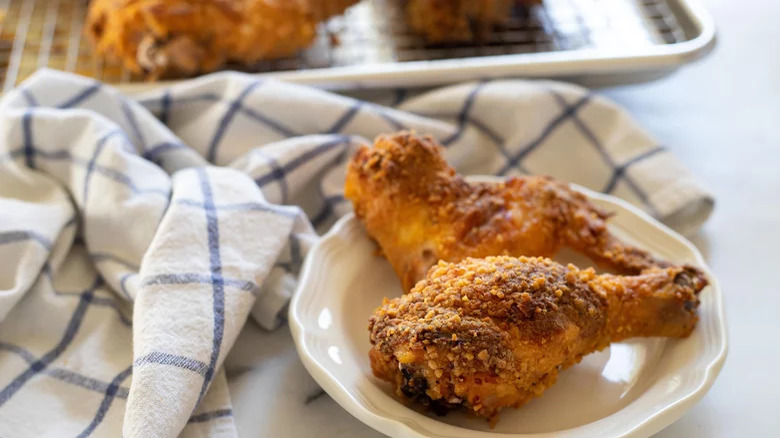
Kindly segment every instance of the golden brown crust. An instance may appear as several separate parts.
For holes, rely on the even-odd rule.
[[[370,319],[371,362],[375,375],[393,383],[398,396],[421,403],[440,413],[457,406],[494,420],[500,408],[507,406],[518,407],[538,395],[555,382],[558,371],[579,362],[584,355],[603,348],[612,341],[634,336],[688,336],[696,321],[697,294],[703,285],[694,283],[685,268],[658,268],[636,277],[596,275],[592,269],[580,270],[571,265],[565,267],[548,259],[500,256],[481,259],[468,258],[458,263],[439,262],[408,294],[393,300],[386,300]]]
[[[291,0],[287,1],[267,0],[93,0],[90,5],[85,29],[99,54],[121,61],[128,69],[154,77],[166,75],[188,75],[212,71],[229,62],[249,64],[262,60],[288,56],[309,45],[314,40],[316,23],[339,13],[359,0]]]
[[[639,249],[624,245],[610,234],[606,226],[607,213],[593,206],[583,195],[548,177],[511,178],[501,183],[468,183],[445,162],[439,145],[431,138],[404,132],[393,135],[378,137],[373,148],[363,147],[355,155],[348,167],[345,189],[345,196],[352,201],[356,215],[364,224],[370,236],[377,241],[401,280],[403,289],[407,292],[437,260],[457,261],[467,257],[481,257],[497,255],[553,256],[562,246],[569,246],[588,255],[598,263],[626,274],[634,274],[648,268],[667,265]]]

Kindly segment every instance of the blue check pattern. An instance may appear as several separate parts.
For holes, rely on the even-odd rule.
[[[0,298],[0,437],[22,436],[19,419],[41,435],[56,431],[63,436],[236,436],[232,408],[222,365],[245,320],[250,316],[269,330],[283,322],[282,310],[288,293],[276,279],[296,276],[315,237],[350,209],[341,192],[345,165],[355,148],[379,134],[408,129],[433,135],[443,143],[448,159],[464,173],[506,175],[549,174],[624,198],[660,218],[695,229],[712,209],[712,199],[689,175],[669,151],[635,126],[622,110],[583,89],[553,82],[482,81],[419,94],[395,89],[390,107],[305,87],[260,80],[248,75],[224,73],[131,99],[98,82],[57,72],[41,71],[0,101],[0,208],[9,213],[0,218],[0,256],[10,263],[0,283],[9,285]],[[78,408],[63,410],[60,403],[79,397]],[[36,412],[45,411],[47,422],[36,422]]]

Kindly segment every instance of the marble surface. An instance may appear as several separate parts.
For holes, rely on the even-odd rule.
[[[780,430],[780,385],[778,335],[780,331],[780,294],[775,289],[778,257],[774,251],[780,247],[780,67],[780,28],[780,3],[760,0],[704,0],[717,22],[720,37],[716,49],[709,57],[657,82],[598,90],[627,108],[658,140],[675,152],[716,195],[716,211],[700,233],[692,238],[719,278],[725,294],[730,342],[729,356],[718,380],[703,400],[677,422],[660,432],[657,437],[706,437],[769,436]],[[323,436],[377,437],[381,436],[350,416],[317,387],[296,357],[287,329],[268,334],[253,326],[246,328],[229,360],[228,370],[239,432],[245,437],[281,436],[288,437]],[[277,387],[290,374],[297,376],[294,387]],[[279,403],[290,405],[280,410]],[[280,348],[288,353],[279,356]]]
[[[779,372],[780,296],[777,290],[778,256],[775,251],[780,247],[780,63],[778,54],[780,3],[760,0],[705,0],[718,25],[719,43],[711,56],[663,80],[645,85],[603,90],[603,94],[622,104],[658,139],[673,150],[691,169],[694,175],[709,186],[716,196],[715,212],[693,241],[704,254],[721,283],[725,296],[730,344],[729,355],[720,376],[709,393],[689,413],[656,436],[665,438],[701,437],[772,436],[780,429],[780,376]]]

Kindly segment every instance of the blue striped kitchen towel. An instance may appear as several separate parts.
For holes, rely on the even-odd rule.
[[[223,363],[249,317],[269,331],[279,326],[303,257],[318,235],[351,208],[341,195],[345,164],[354,148],[380,134],[408,128],[436,136],[446,147],[447,159],[465,174],[548,174],[627,199],[683,233],[696,230],[710,213],[714,201],[668,150],[655,142],[615,105],[578,87],[560,83],[511,80],[469,83],[427,92],[384,106],[301,86],[257,79],[249,74],[223,73],[197,79],[133,99],[90,79],[44,70],[2,98],[0,105],[0,353],[0,436],[6,438],[35,436],[230,437],[238,435],[230,392],[241,393],[240,381],[226,375]],[[294,409],[300,425],[321,416],[305,403],[284,403],[284,397],[297,396],[280,385],[262,389],[265,402],[251,408],[258,419],[284,415],[274,409]],[[258,363],[243,364],[263,374],[270,352]],[[261,431],[260,436],[289,436],[288,429]],[[304,374],[280,373],[279,380],[308,378]],[[291,349],[289,337],[277,347],[287,355]]]

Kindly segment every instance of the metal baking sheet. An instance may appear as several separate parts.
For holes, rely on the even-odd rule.
[[[426,85],[494,76],[601,78],[608,82],[640,81],[667,73],[679,66],[706,53],[713,46],[715,33],[711,18],[696,0],[544,0],[543,4],[517,13],[488,39],[478,44],[431,46],[408,30],[400,14],[396,0],[367,0],[321,26],[318,37],[313,46],[292,58],[261,62],[251,66],[231,66],[227,68],[274,76],[287,80],[329,87],[402,86]],[[77,73],[120,85],[129,91],[140,91],[154,86],[117,65],[108,63],[93,55],[89,43],[81,36],[88,0],[0,0],[0,78],[6,91],[41,67],[48,67]]]

